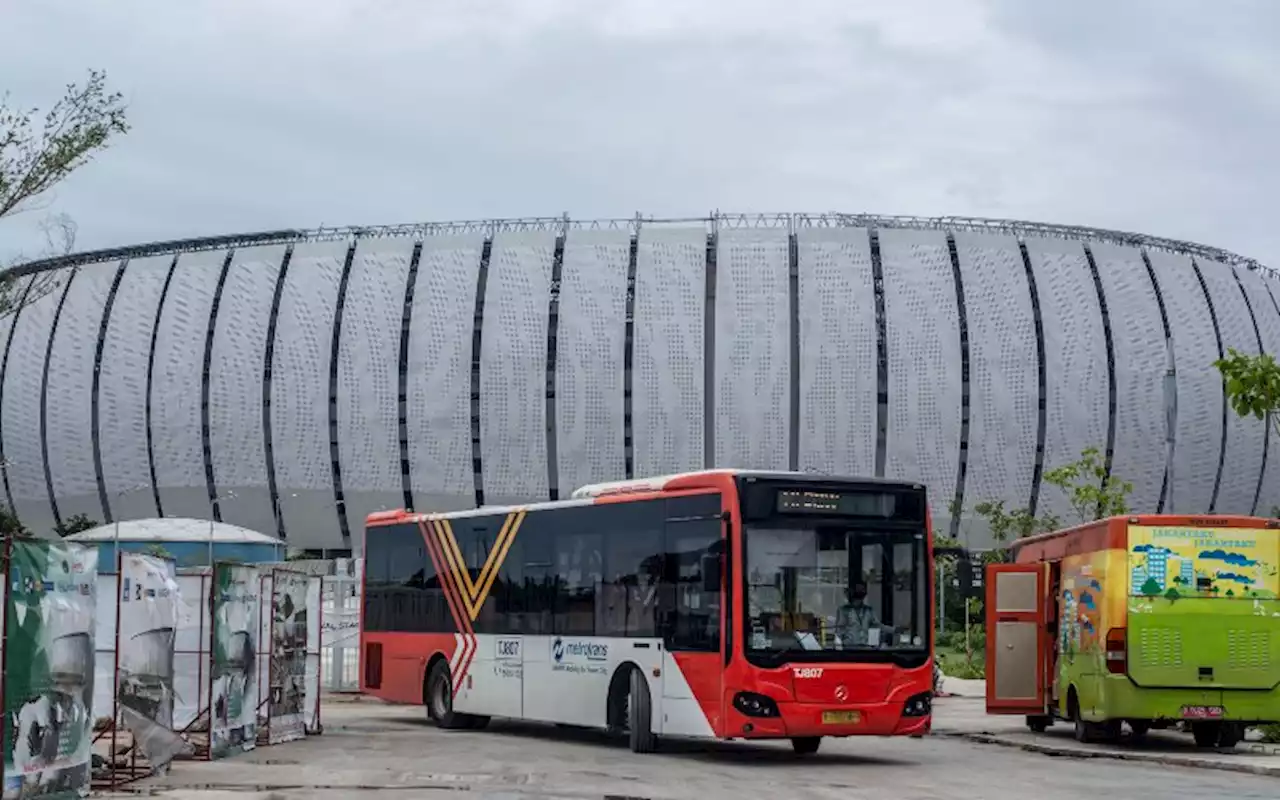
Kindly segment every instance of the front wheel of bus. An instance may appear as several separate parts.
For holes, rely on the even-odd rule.
[[[656,737],[652,731],[651,696],[643,673],[638,669],[632,669],[629,676],[629,694],[627,708],[627,718],[630,749],[636,753],[653,753],[656,749]]]
[[[818,751],[821,741],[821,737],[800,737],[792,738],[791,741],[795,753],[799,755],[811,755]]]

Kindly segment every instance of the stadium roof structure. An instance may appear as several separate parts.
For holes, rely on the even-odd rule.
[[[414,237],[522,231],[621,230],[636,233],[647,226],[678,226],[705,225],[710,233],[720,229],[761,228],[864,228],[957,231],[1064,239],[1081,239],[1178,253],[1242,267],[1280,278],[1280,272],[1254,259],[1224,249],[1188,241],[1117,230],[1006,219],[953,216],[933,217],[831,212],[727,213],[717,211],[701,217],[656,217],[637,214],[633,217],[579,220],[564,214],[560,216],[394,224],[387,225],[299,228],[164,241],[81,252],[18,264],[5,272],[12,277],[83,264],[177,253],[304,242],[350,241],[388,237]]]

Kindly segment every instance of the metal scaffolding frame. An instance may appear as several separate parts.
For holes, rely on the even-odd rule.
[[[1115,230],[1017,220],[951,216],[941,217],[904,216],[833,212],[728,213],[717,210],[700,217],[653,217],[637,213],[634,217],[578,220],[564,214],[559,216],[292,229],[164,241],[83,252],[20,264],[7,271],[7,278],[85,264],[178,253],[272,245],[388,238],[411,238],[420,241],[429,237],[478,234],[488,237],[501,233],[536,231],[564,232],[592,230],[626,231],[634,236],[648,226],[703,226],[709,234],[726,229],[785,229],[792,233],[803,228],[868,228],[952,232],[967,232],[1080,240],[1171,252],[1246,268],[1280,279],[1280,272],[1253,259],[1219,248],[1188,241]]]

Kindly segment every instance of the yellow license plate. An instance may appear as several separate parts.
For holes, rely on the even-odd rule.
[[[822,713],[822,724],[856,724],[860,722],[861,716],[860,711],[826,711]]]

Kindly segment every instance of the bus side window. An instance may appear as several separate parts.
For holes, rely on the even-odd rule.
[[[604,580],[597,595],[597,636],[655,637],[659,635],[657,621],[659,586],[662,571],[663,549],[664,502],[655,500],[639,500],[594,508],[607,532],[605,536]]]

